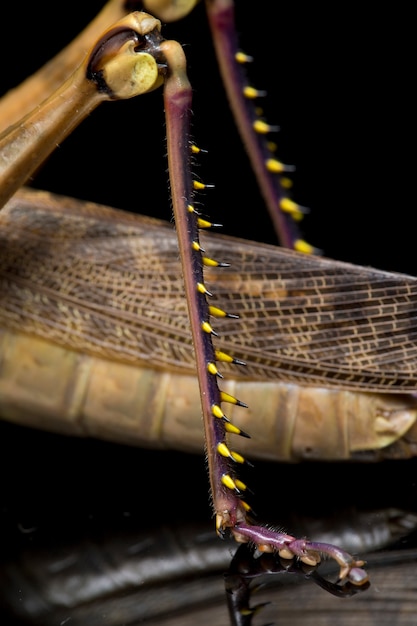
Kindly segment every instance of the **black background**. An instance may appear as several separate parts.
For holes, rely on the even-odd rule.
[[[237,16],[243,49],[255,59],[249,70],[253,85],[268,92],[264,105],[268,120],[282,128],[276,138],[280,160],[295,165],[294,198],[312,210],[301,225],[306,239],[330,257],[416,275],[414,213],[415,205],[411,127],[411,77],[407,23],[411,16],[386,14],[360,15],[341,5],[333,14],[289,2],[279,7],[278,17],[269,15],[270,1],[238,2]],[[206,519],[211,515],[204,457],[144,452],[103,442],[73,440],[2,423],[0,449],[1,493],[1,542],[5,553],[34,542],[46,531],[59,541],[75,532],[87,535],[94,526],[124,523],[154,526],[165,520],[180,519],[191,497],[194,517]],[[102,104],[56,151],[34,179],[33,186],[171,220],[167,183],[162,93],[158,91],[134,101]],[[199,175],[207,182],[216,184],[204,200],[208,216],[224,224],[225,233],[276,243],[273,231],[233,124],[216,66],[202,4],[187,19],[164,28],[164,35],[184,43],[194,95],[194,135],[197,143],[208,152],[200,157]],[[305,472],[305,467],[269,467],[257,462],[251,482],[256,495],[256,510],[262,514],[271,505],[276,522],[283,494],[296,506],[330,512],[341,502],[360,506],[381,505],[388,492],[389,504],[415,507],[415,465],[407,463],[358,469],[336,464],[335,482],[328,484],[328,466],[317,465],[317,472]],[[66,10],[62,3],[53,11],[45,1],[4,9],[1,44],[3,93],[26,77],[70,40],[100,8],[101,2],[75,2]],[[160,471],[156,484],[149,479]],[[172,466],[179,470],[173,479]]]

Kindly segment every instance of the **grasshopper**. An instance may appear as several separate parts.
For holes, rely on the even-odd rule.
[[[230,486],[235,492],[240,492],[243,488],[242,489],[237,486],[238,484],[227,472],[222,475],[226,477],[224,485],[227,490]],[[243,522],[237,525],[238,529],[235,534],[241,538],[246,538],[251,537],[251,531],[247,528]],[[223,526],[229,526],[229,521],[224,519],[222,512],[219,515],[218,528],[221,532]],[[271,538],[265,536],[258,538],[258,544],[266,549]],[[411,403],[410,405],[406,404],[405,409],[399,413],[405,413],[406,418],[413,415],[413,404]],[[359,382],[359,378],[358,380],[353,380],[353,388],[356,388],[357,383],[359,387],[362,383],[366,390],[369,388],[369,382],[365,381],[363,382]],[[411,375],[409,380],[407,377],[408,382],[404,382],[405,388],[406,390],[412,389]],[[234,461],[241,458],[239,454],[231,452],[229,455]],[[386,390],[387,384],[384,379],[381,383],[381,388],[384,393]],[[380,422],[383,422],[385,417],[385,413],[389,413],[389,409],[382,411]],[[238,429],[235,431],[233,430],[234,426],[226,427],[230,429],[230,432],[238,432],[244,430],[239,427],[234,427]],[[218,373],[214,365],[213,368],[213,372],[210,372],[214,375],[217,375]],[[410,423],[405,424],[407,425],[401,427],[405,430],[404,431],[408,430]],[[313,382],[317,385],[319,383],[319,379],[316,378]],[[236,529],[235,523],[236,522],[232,522],[232,527]],[[221,419],[225,419],[223,415],[217,416]],[[389,382],[395,387],[395,381]],[[228,453],[228,448],[226,447],[224,452]],[[234,317],[233,312],[228,314]],[[208,327],[209,331],[209,335],[211,332],[210,327]],[[215,280],[213,280],[213,284],[216,284]],[[199,350],[197,349],[197,355],[199,354]],[[311,555],[306,555],[307,559]],[[239,508],[240,504],[235,505]],[[397,408],[393,411],[395,412],[398,410]],[[297,556],[303,556],[301,553]],[[262,531],[259,531],[261,534],[262,536]],[[228,517],[229,513],[225,516]],[[345,270],[347,268],[341,268]],[[226,424],[230,423],[226,421]],[[227,246],[227,241],[225,245]],[[340,382],[338,379],[338,384]],[[411,421],[413,419],[411,416]],[[216,413],[218,409],[216,409]],[[217,408],[218,406],[216,403]]]

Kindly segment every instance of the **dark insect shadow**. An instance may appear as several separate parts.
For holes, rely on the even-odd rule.
[[[297,560],[290,560],[282,559],[278,555],[270,553],[256,555],[256,551],[247,544],[242,544],[238,549],[231,562],[230,568],[225,575],[225,584],[227,604],[230,616],[231,626],[253,626],[253,619],[267,603],[263,602],[252,606],[250,604],[252,596],[265,584],[265,577],[276,577],[280,575],[294,575],[313,582],[329,593],[340,598],[347,598],[367,590],[371,586],[369,581],[360,586],[355,586],[349,582],[342,584],[332,582],[323,577],[318,571],[318,566],[309,566]]]

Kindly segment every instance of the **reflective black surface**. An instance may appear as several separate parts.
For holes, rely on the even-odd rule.
[[[72,624],[133,624],[146,623],[171,624],[196,623],[197,615],[217,607],[216,623],[228,625],[224,575],[238,546],[217,539],[211,521],[204,457],[139,450],[91,440],[76,440],[1,424],[1,467],[2,479],[0,605],[11,624]],[[255,463],[251,484],[255,492],[253,503],[261,520],[316,538],[319,529],[344,527],[357,534],[361,513],[385,506],[415,511],[415,461],[368,466],[350,465],[308,465],[292,466]],[[315,616],[334,624],[348,624],[366,614],[370,624],[414,623],[410,611],[415,605],[412,582],[417,561],[414,534],[405,535],[374,557],[366,546],[356,552],[369,559],[370,588],[352,598],[336,597],[302,575],[269,574],[251,585],[268,585],[250,598],[250,606],[270,602],[251,623],[308,623]],[[358,529],[364,543],[384,518],[382,513]],[[334,584],[338,572],[331,563],[322,563],[316,572]],[[391,621],[385,621],[387,597]],[[329,473],[335,478],[330,484]]]

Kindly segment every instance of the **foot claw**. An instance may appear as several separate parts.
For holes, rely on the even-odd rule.
[[[351,567],[347,575],[347,579],[348,579],[350,583],[356,586],[361,586],[368,582],[369,582],[369,576],[367,572],[360,566],[365,564],[363,561],[358,561],[355,565]]]
[[[300,557],[300,560],[304,563],[311,566],[315,566],[319,564],[321,561],[320,555],[316,552],[306,552],[308,553]]]
[[[294,558],[294,554],[287,548],[283,548],[278,551],[280,557],[287,560],[290,560]]]
[[[262,527],[244,523],[240,523],[230,530],[238,541],[245,540],[254,543],[261,552],[278,552],[281,558],[288,559],[297,558],[308,566],[317,566],[321,561],[321,554],[325,554],[336,561],[340,567],[340,573],[339,582],[348,581],[353,585],[360,586],[368,582],[369,578],[367,573],[362,567],[365,563],[361,560],[355,560],[351,555],[334,545],[320,542],[311,542]]]

